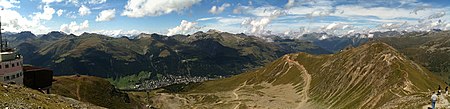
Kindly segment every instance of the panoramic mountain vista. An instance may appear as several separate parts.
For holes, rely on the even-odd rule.
[[[189,109],[450,109],[450,40],[450,1],[446,0],[0,0],[0,109]]]

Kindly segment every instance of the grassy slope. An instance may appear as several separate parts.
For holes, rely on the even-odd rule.
[[[5,107],[14,108],[46,108],[50,109],[75,108],[92,108],[90,109],[101,108],[90,104],[81,102],[68,98],[63,97],[59,95],[49,94],[44,94],[41,92],[20,86],[1,83],[0,84],[0,108],[7,108]]]
[[[314,102],[320,104],[338,108],[369,108],[380,107],[386,103],[401,96],[417,95],[418,93],[427,92],[434,89],[439,85],[444,85],[443,81],[439,79],[424,68],[407,59],[391,47],[382,43],[365,44],[361,47],[346,51],[333,55],[321,55],[317,56],[304,53],[295,54],[291,54],[291,58],[297,55],[296,61],[303,65],[312,77],[311,89],[310,93]],[[297,84],[297,90],[301,89],[299,85],[303,83],[300,77],[301,75],[298,70],[292,69],[282,76],[274,75],[278,72],[287,72],[282,68],[288,66],[282,65],[286,62],[281,58],[263,68],[220,80],[206,82],[198,86],[193,86],[192,90],[185,93],[213,93],[217,92],[230,91],[236,88],[247,80],[247,84],[257,84],[263,82],[269,82],[274,85],[281,84]],[[388,62],[386,59],[393,58]]]
[[[445,32],[429,33],[415,33],[405,34],[406,37],[396,37],[382,38],[376,39],[391,45],[402,53],[406,55],[408,58],[425,67],[443,79],[448,83],[450,83],[450,52],[447,47],[450,47],[450,42],[449,38],[450,34],[450,31],[443,31]]]
[[[312,90],[312,94],[316,101],[336,107],[347,108],[363,107],[368,108],[379,107],[398,96],[405,96],[416,93],[427,92],[434,89],[439,85],[444,85],[443,81],[439,79],[424,68],[407,59],[402,55],[392,48],[382,43],[369,43],[358,48],[329,56],[312,56],[307,54],[299,55],[297,61],[304,65],[309,72],[314,72],[313,77],[312,86],[316,86]],[[391,58],[390,62],[385,61]]]
[[[112,85],[106,80],[101,78],[89,76],[79,76],[81,77],[73,76],[63,76],[59,77],[55,77],[55,81],[52,87],[52,93],[58,94],[64,96],[76,99],[82,101],[89,102],[96,105],[103,106],[109,108],[123,109],[128,108],[138,108],[141,106],[140,102],[134,99],[127,94],[119,91]]]

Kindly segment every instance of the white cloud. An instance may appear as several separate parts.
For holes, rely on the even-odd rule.
[[[71,11],[66,13],[66,17],[74,19],[78,17],[77,16],[76,12]]]
[[[91,4],[101,4],[106,2],[108,0],[89,0],[88,3]]]
[[[78,11],[80,16],[85,16],[90,14],[91,12],[89,8],[84,5],[82,5],[79,9]]]
[[[295,3],[295,0],[288,0],[288,2],[285,6],[285,8],[287,8],[288,9],[293,7]]]
[[[241,23],[242,25],[246,25],[251,27],[251,33],[264,33],[265,28],[271,21],[271,19],[269,18],[262,18],[260,19],[252,19],[246,20]]]
[[[330,24],[324,27],[323,29],[327,30],[331,30],[344,29],[350,28],[351,26],[346,24],[340,23],[333,23],[331,24]]]
[[[253,7],[248,6],[244,6],[238,5],[233,11],[234,14],[240,14],[244,13],[249,10],[253,9]]]
[[[108,36],[115,37],[127,36],[128,37],[136,35],[139,35],[141,33],[148,33],[148,32],[137,30],[127,30],[129,31],[118,29],[120,30],[100,30],[94,31],[92,32]]]
[[[250,27],[252,29],[250,29],[251,31],[250,32],[254,34],[265,34],[267,31],[265,29],[267,25],[273,21],[271,20],[277,19],[279,16],[287,14],[286,13],[286,12],[282,10],[273,10],[273,12],[268,16],[257,19],[250,19],[244,20],[241,24],[241,25]]]
[[[101,4],[106,3],[107,0],[66,0],[67,1],[64,3],[67,3],[65,4],[70,3],[77,6],[82,5],[91,4],[95,5],[96,4]],[[45,0],[48,1],[64,1],[62,0]]]
[[[302,35],[310,32],[310,30],[308,30],[308,29],[304,27],[301,27],[295,30],[293,30],[285,31],[283,34],[285,37],[293,39],[300,39]]]
[[[6,0],[0,0],[0,7],[4,8],[5,9],[20,7],[15,5],[21,2],[20,1],[14,0],[8,0],[10,1]]]
[[[208,11],[213,14],[218,14],[222,13],[225,9],[231,6],[229,3],[225,3],[220,6],[221,7],[214,6]]]
[[[113,19],[114,19],[116,11],[115,9],[111,9],[109,10],[105,10],[101,11],[99,15],[97,17],[95,21],[99,21],[97,22],[104,21],[109,21]]]
[[[196,26],[197,24],[197,22],[191,22],[184,20],[182,20],[179,26],[176,27],[171,29],[168,29],[168,31],[167,35],[170,36],[177,34],[186,34],[188,33],[199,29],[200,28]]]
[[[122,16],[135,17],[154,16],[158,16],[171,13],[172,12],[179,12],[189,8],[193,5],[198,3],[202,0],[129,0],[122,14],[121,13]]]
[[[212,20],[217,19],[215,20],[223,18],[221,17],[205,17],[207,18],[202,18],[195,20],[198,21],[203,21]]]
[[[68,33],[79,34],[80,31],[88,28],[89,27],[89,23],[88,20],[85,20],[85,21],[79,24],[76,24],[78,23],[74,21],[69,24],[64,24],[60,26],[60,31],[62,31]]]
[[[412,15],[408,13],[412,12],[409,9],[399,8],[378,7],[368,8],[360,6],[352,5],[343,5],[345,6],[340,6],[336,7],[337,10],[341,10],[346,12],[342,14],[336,14],[336,16],[348,17],[363,16],[373,16],[377,17],[381,19],[390,19],[406,17],[411,18],[420,18],[420,15],[424,15],[420,13],[419,14],[415,16],[410,16]]]
[[[34,13],[34,15],[33,19],[38,20],[42,19],[45,20],[51,20],[53,16],[53,15],[55,12],[55,10],[47,5],[43,7],[43,12]]]
[[[326,26],[323,26],[322,29],[321,27],[322,31],[333,34],[345,34],[350,33],[348,32],[353,30],[349,30],[353,28],[353,26],[352,25],[339,22],[337,23],[332,23]]]
[[[429,16],[428,15],[428,19],[435,19],[440,18],[445,16],[447,14],[444,12],[438,12],[433,14]]]
[[[395,30],[403,27],[407,25],[409,23],[407,22],[401,22],[397,23],[385,23],[380,25],[379,27],[382,29]]]
[[[412,14],[414,13],[416,16],[418,12],[424,10],[428,9],[429,8],[433,8],[430,6],[420,6],[416,7],[412,12],[409,13]]]
[[[64,10],[60,9],[56,12],[58,16],[61,16],[63,14]]]
[[[242,13],[249,14],[260,17],[267,17],[272,16],[273,12],[277,11],[281,12],[285,12],[285,10],[283,9],[277,8],[279,7],[269,6],[263,6],[261,7],[254,8],[250,8],[243,10],[242,9]]]
[[[27,31],[31,31],[34,33],[43,33],[48,32],[48,28],[40,24],[39,20],[30,20],[24,17],[19,13],[17,11],[6,9],[5,9],[0,12],[0,16],[9,16],[7,17],[2,17],[1,21],[2,23],[2,29],[4,29],[6,31],[14,32]]]
[[[450,23],[447,23],[444,29],[446,30],[450,30]]]
[[[321,17],[328,16],[334,13],[334,10],[330,9],[318,9],[313,11],[307,15],[309,18],[317,17]]]
[[[64,0],[42,0],[42,3],[49,4],[55,2],[62,2]]]

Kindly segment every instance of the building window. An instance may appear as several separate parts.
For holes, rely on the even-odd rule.
[[[0,65],[0,69],[2,69],[2,65]]]
[[[4,78],[6,81],[11,79],[10,78],[9,76],[5,76]]]
[[[13,66],[11,67],[15,67],[15,64],[14,63],[10,64]]]
[[[16,66],[19,66],[19,62],[18,63],[17,61]]]
[[[20,77],[20,73],[18,73],[17,72],[16,77]]]
[[[6,63],[5,68],[9,68],[9,64],[7,64]]]
[[[11,79],[15,79],[17,77],[14,75],[13,74]]]

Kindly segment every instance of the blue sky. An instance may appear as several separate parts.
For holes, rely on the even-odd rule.
[[[5,30],[14,32],[23,31],[31,31],[37,34],[44,34],[51,31],[62,31],[68,33],[80,34],[84,32],[94,32],[108,35],[149,33],[172,34],[189,34],[196,31],[205,31],[212,29],[235,33],[243,33],[259,35],[272,34],[280,34],[293,36],[311,32],[325,32],[337,34],[342,34],[392,30],[427,30],[435,28],[450,29],[449,17],[450,0],[20,0],[0,0],[0,6],[4,9],[0,11],[2,25]]]

